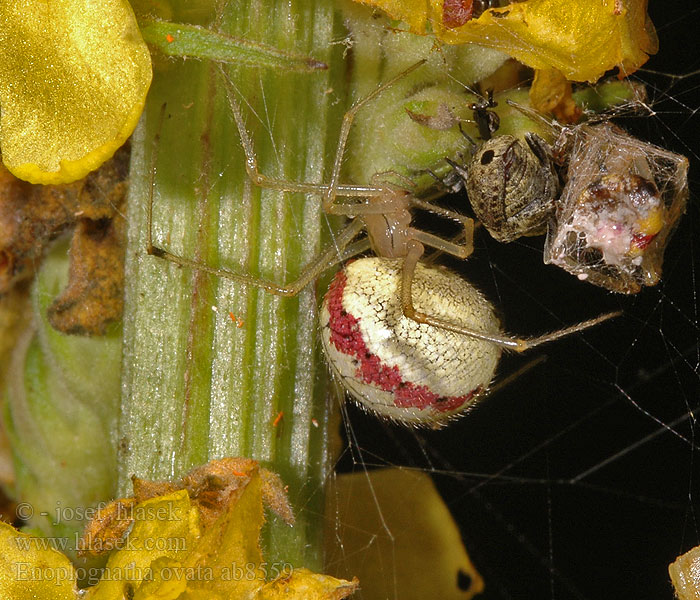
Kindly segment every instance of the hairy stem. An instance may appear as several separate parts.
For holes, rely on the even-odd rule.
[[[298,513],[294,530],[272,520],[267,529],[269,557],[317,568],[320,562],[322,483],[327,474],[327,404],[317,340],[317,290],[311,285],[295,298],[285,299],[199,271],[177,266],[146,254],[147,214],[153,172],[153,242],[179,255],[277,281],[293,278],[322,247],[325,223],[318,198],[257,189],[247,178],[238,135],[232,121],[219,71],[212,62],[175,60],[157,72],[142,122],[134,138],[130,195],[122,409],[119,430],[120,492],[128,492],[130,477],[173,478],[210,459],[225,456],[251,456],[280,474],[289,486],[289,496]],[[328,147],[334,145],[341,109],[342,58],[332,42],[342,34],[331,2],[259,0],[229,3],[225,13],[211,16],[220,31],[316,58],[332,67],[326,71],[300,73],[242,66],[228,71],[238,90],[263,173],[293,180],[323,181]],[[175,7],[174,20],[185,21],[188,2],[182,0],[182,16]]]

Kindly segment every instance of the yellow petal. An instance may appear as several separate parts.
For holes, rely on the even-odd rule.
[[[252,471],[249,481],[239,496],[230,497],[224,511],[211,525],[202,528],[201,536],[191,539],[186,551],[177,555],[163,555],[148,563],[150,572],[148,580],[135,587],[134,600],[173,600],[186,591],[186,597],[190,600],[210,600],[214,598],[250,598],[264,585],[268,569],[263,559],[259,544],[260,530],[264,521],[261,478],[257,467]],[[89,600],[111,600],[111,595],[96,595]],[[176,495],[156,497],[159,503]],[[107,574],[113,564],[113,556],[107,566]],[[158,529],[150,535],[164,535]],[[136,529],[135,525],[128,539],[132,538]],[[175,494],[188,494],[184,489]],[[119,550],[115,556],[125,553]],[[113,586],[108,589],[113,592]]]
[[[700,545],[677,558],[668,568],[672,583],[679,600],[696,600],[700,595]]]
[[[126,519],[132,525],[128,534],[119,540],[120,548],[112,551],[99,583],[84,592],[84,600],[178,600],[220,600],[227,599],[272,600],[341,600],[351,594],[358,586],[357,580],[348,581],[314,573],[305,569],[295,569],[287,562],[264,562],[259,543],[260,532],[264,521],[263,496],[269,494],[270,472],[262,476],[256,462],[244,459],[223,459],[193,470],[182,480],[191,483],[202,479],[205,473],[222,472],[223,467],[242,464],[247,471],[240,474],[242,487],[235,487],[219,497],[204,493],[210,501],[222,503],[216,517],[208,522],[198,517],[202,506],[191,500],[186,489],[154,497],[134,505],[122,500],[119,505],[113,505],[91,529],[99,536],[105,522]],[[0,559],[5,558],[5,566],[0,562],[0,577],[3,569],[23,558],[23,554],[3,556],[0,552]],[[138,485],[141,491],[150,486],[166,487],[177,484],[150,483],[141,480]],[[44,596],[36,596],[36,600],[44,600]],[[109,526],[117,532],[122,528]]]
[[[262,481],[256,468],[251,474],[250,479],[239,498],[229,504],[227,509],[212,525],[205,529],[195,548],[188,558],[186,565],[193,573],[211,573],[211,577],[193,577],[188,583],[188,593],[191,598],[211,598],[211,590],[217,590],[223,598],[248,598],[264,584],[267,573],[263,563],[263,558],[259,543],[260,531],[264,521],[262,494]]]
[[[658,43],[654,29],[646,13],[647,0],[588,0],[577,2],[569,0],[528,0],[484,12],[480,17],[455,28],[446,27],[444,10],[451,5],[442,0],[361,0],[365,3],[384,9],[392,18],[404,21],[414,33],[434,32],[439,39],[450,44],[475,43],[504,51],[524,64],[537,69],[557,68],[571,81],[595,81],[608,70],[618,66],[625,76],[637,69],[657,50]]]
[[[74,600],[77,596],[77,590],[75,586],[76,575],[73,566],[67,557],[51,547],[50,540],[46,538],[36,538],[19,532],[7,524],[0,522],[0,598],[16,600]]]
[[[407,24],[412,32],[422,34],[429,31],[429,23],[436,21],[440,18],[441,9],[442,2],[434,0],[357,0],[362,3],[370,5],[383,10],[394,19],[402,21]],[[436,12],[437,8],[440,12]]]
[[[0,140],[3,162],[13,174],[32,183],[57,184],[79,179],[108,159],[132,132],[141,114],[151,79],[150,57],[138,29],[132,10],[126,0],[103,0],[98,2],[83,0],[7,0],[0,3]]]
[[[134,595],[133,600],[176,600],[186,590],[187,584],[187,571],[180,562],[172,560],[167,557],[160,557],[153,562],[150,566],[151,575],[148,580],[143,582]]]
[[[334,566],[332,574],[341,577],[355,575],[359,578],[364,600],[377,600],[396,597],[405,600],[422,600],[428,598],[444,600],[468,600],[483,591],[484,582],[465,551],[458,527],[428,474],[402,469],[379,469],[364,473],[345,474],[335,477],[335,488],[328,496],[330,514],[337,514],[339,526],[326,540],[328,564]],[[458,585],[459,580],[470,582],[466,590]]]
[[[122,547],[111,554],[101,580],[96,586],[90,589],[86,599],[93,600],[119,600],[128,596],[127,590],[138,590],[143,582],[156,579],[159,584],[165,580],[164,588],[172,589],[170,581],[178,582],[182,579],[180,565],[193,549],[199,536],[197,509],[191,504],[188,494],[184,489],[171,494],[154,498],[138,504],[133,508],[133,524],[131,530],[123,542]],[[161,576],[167,570],[168,577]]]
[[[573,99],[571,82],[565,78],[561,72],[556,69],[537,69],[529,93],[530,103],[533,109],[543,114],[553,113],[556,119],[562,124],[572,124],[578,121],[582,112]]]
[[[340,600],[352,594],[358,587],[358,580],[349,581],[338,579],[327,575],[317,574],[305,568],[298,568],[282,574],[276,579],[262,587],[255,596],[255,600]]]

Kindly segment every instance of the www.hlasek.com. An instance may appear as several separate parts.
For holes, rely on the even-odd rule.
[[[40,567],[28,562],[17,562],[13,564],[15,581],[48,581],[59,585],[67,581],[81,580],[88,585],[95,585],[100,581],[184,581],[206,582],[211,581],[264,581],[274,579],[283,573],[288,574],[294,570],[290,563],[246,563],[242,564],[232,563],[226,566],[214,568],[205,566],[187,567],[178,565],[141,568],[132,563],[124,567],[107,567],[103,569],[77,567]]]
[[[54,549],[64,553],[68,550],[79,547],[79,541],[81,549],[94,553],[100,553],[104,550],[118,550],[137,551],[182,552],[187,550],[187,540],[183,537],[152,537],[132,539],[128,536],[118,539],[110,539],[108,548],[102,548],[103,540],[99,538],[93,539],[87,545],[77,533],[72,540],[68,537],[30,537],[16,536],[14,541],[18,550],[26,552],[32,550],[43,550]]]

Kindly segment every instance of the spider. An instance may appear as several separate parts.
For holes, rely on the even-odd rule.
[[[234,87],[225,72],[221,72],[232,114],[244,147],[248,177],[258,186],[285,191],[320,195],[325,213],[346,216],[350,221],[335,238],[335,243],[305,267],[297,280],[282,284],[211,266],[172,253],[152,243],[152,195],[148,207],[148,253],[171,262],[267,290],[275,295],[294,296],[331,266],[346,262],[331,284],[320,311],[322,344],[332,373],[361,406],[378,415],[406,424],[438,427],[455,415],[465,411],[487,392],[503,348],[520,352],[598,324],[620,313],[611,313],[531,339],[504,334],[488,300],[468,282],[449,270],[429,266],[420,262],[427,246],[465,260],[472,252],[473,220],[414,197],[407,191],[387,185],[349,185],[339,183],[341,166],[352,122],[358,110],[399,80],[425,63],[421,60],[355,103],[344,115],[329,183],[292,182],[268,177],[259,172],[255,150],[244,121]],[[466,239],[461,245],[411,226],[413,209],[425,210],[460,223]],[[370,248],[376,256],[346,261]],[[359,202],[338,202],[339,197],[360,198]],[[355,240],[365,230],[367,238]]]

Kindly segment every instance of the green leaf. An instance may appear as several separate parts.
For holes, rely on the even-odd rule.
[[[328,68],[325,63],[291,52],[286,52],[264,44],[228,35],[195,25],[156,20],[140,22],[140,28],[145,41],[162,53],[169,56],[190,57],[201,59],[209,59],[221,62],[235,64],[292,71],[310,71]]]
[[[111,335],[101,338],[89,338],[64,335],[52,329],[46,318],[46,308],[67,280],[68,263],[65,242],[57,245],[45,260],[35,282],[32,295],[36,328],[25,332],[15,348],[8,376],[8,391],[4,414],[6,428],[10,438],[16,474],[16,494],[19,499],[30,504],[34,514],[31,524],[48,535],[65,538],[66,550],[72,550],[76,536],[84,526],[86,509],[114,496],[116,481],[116,425],[119,393],[121,344],[118,327]]]

